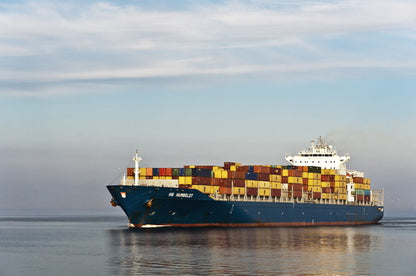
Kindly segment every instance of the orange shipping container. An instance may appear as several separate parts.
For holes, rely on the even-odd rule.
[[[152,176],[153,174],[153,168],[146,168],[146,176]]]
[[[231,187],[220,187],[220,191],[219,189],[220,194],[224,194],[231,195]]]

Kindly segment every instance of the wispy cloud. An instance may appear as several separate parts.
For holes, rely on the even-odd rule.
[[[80,3],[28,2],[0,5],[0,94],[16,90],[9,84],[24,83],[54,83],[62,81],[109,80],[113,79],[188,76],[220,74],[230,75],[264,73],[292,73],[318,70],[331,71],[348,68],[375,68],[412,71],[416,68],[416,54],[412,46],[415,42],[414,32],[416,28],[416,4],[412,1],[357,1],[301,1],[276,4],[272,1],[224,2],[201,5],[195,4],[182,9],[161,9],[131,5],[120,5],[115,2]]]

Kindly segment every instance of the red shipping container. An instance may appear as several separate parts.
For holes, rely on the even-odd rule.
[[[159,176],[166,176],[166,168],[159,168]]]
[[[315,199],[320,199],[321,197],[321,193],[317,192],[313,192],[312,194],[312,198]]]
[[[304,178],[302,179],[303,185],[308,185],[308,178]]]
[[[238,166],[240,167],[236,167],[236,171],[241,172],[245,172],[243,173],[248,172],[248,167],[250,166]]]
[[[211,185],[214,186],[224,186],[225,179],[219,178],[211,178]]]
[[[270,174],[271,170],[271,167],[265,166],[263,167],[262,168],[262,173]]]
[[[293,169],[292,170],[288,170],[288,174],[289,176],[302,177],[302,171],[295,169],[297,170]]]
[[[258,188],[251,187],[247,187],[246,190],[247,195],[250,196],[257,196],[258,192]]]
[[[243,179],[232,179],[231,182],[234,188],[235,187],[245,187],[245,180]]]
[[[370,195],[364,195],[364,201],[365,201],[369,202],[371,198]]]
[[[178,187],[180,188],[187,189],[191,188],[192,185],[188,185],[180,184]]]
[[[172,179],[179,179],[179,176],[172,176]]]
[[[270,174],[282,175],[281,174],[281,168],[272,168],[274,167],[270,168]]]
[[[356,195],[356,201],[364,201],[364,195]]]
[[[146,179],[153,179],[153,176],[146,176]]]
[[[230,170],[230,167],[233,165],[235,165],[235,163],[231,162],[224,162],[224,169],[226,170]]]
[[[192,183],[195,185],[211,185],[211,178],[207,177],[192,177]]]
[[[172,176],[172,168],[166,168],[166,176]]]
[[[335,175],[330,175],[329,178],[330,180],[328,181],[332,181],[330,182],[335,181]]]
[[[224,179],[223,183],[221,183],[223,184],[219,186],[226,187],[231,187],[231,179]]]
[[[127,176],[134,176],[134,168],[127,168]]]
[[[362,177],[353,177],[353,182],[356,183],[362,184],[364,182]]]
[[[292,191],[293,188],[293,191],[302,191],[302,186],[304,185],[300,184],[293,184],[289,183],[288,186],[288,190],[291,191]]]
[[[271,196],[276,197],[281,197],[281,189],[271,189]]]
[[[286,176],[282,176],[282,183],[288,183],[288,177]]]
[[[243,179],[245,179],[245,172],[239,171],[229,171],[228,174],[228,178]]]
[[[330,176],[328,175],[321,175],[321,181],[329,182],[330,180]]]
[[[231,194],[232,191],[230,187],[220,187],[219,193],[222,194],[232,195]]]
[[[306,192],[308,191],[308,187],[309,187],[307,184],[305,185],[306,184],[302,185],[302,190]]]
[[[331,191],[330,187],[322,187],[322,192],[325,193],[330,193]]]
[[[289,197],[300,198],[302,197],[302,191],[293,191],[293,193],[292,195],[292,191],[289,191],[288,195]]]
[[[270,179],[270,178],[269,174],[263,173],[258,173],[258,180],[263,181],[269,181]]]

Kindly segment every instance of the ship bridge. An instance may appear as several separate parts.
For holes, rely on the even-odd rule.
[[[346,163],[350,160],[350,156],[347,154],[342,155],[338,155],[331,145],[327,144],[322,137],[318,137],[317,144],[315,141],[311,141],[311,145],[306,149],[301,151],[296,155],[286,154],[285,159],[292,164],[298,166],[313,166],[320,167],[324,169],[331,169],[340,170],[344,172],[346,171]]]

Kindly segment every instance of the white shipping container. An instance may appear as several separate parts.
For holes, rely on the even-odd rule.
[[[140,179],[139,181],[139,185],[142,186],[165,187],[176,188],[180,187],[179,186],[179,182],[178,179]]]

